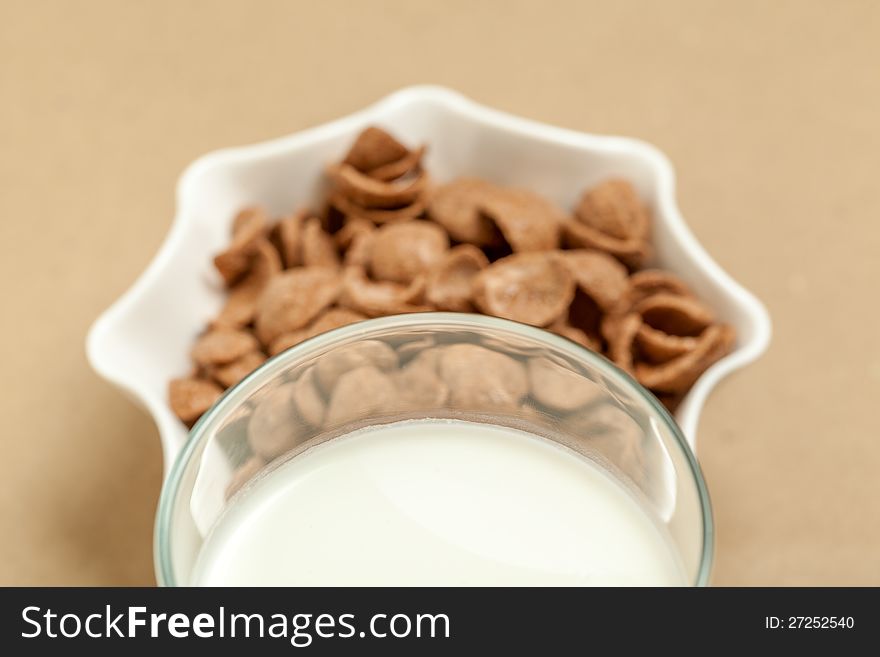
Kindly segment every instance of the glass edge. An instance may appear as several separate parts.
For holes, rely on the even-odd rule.
[[[177,496],[183,473],[209,425],[217,421],[227,406],[238,401],[252,386],[257,379],[269,378],[290,361],[314,349],[331,346],[335,343],[375,331],[404,326],[409,327],[439,323],[449,326],[457,325],[467,328],[479,326],[524,334],[546,342],[590,363],[635,390],[659,416],[673,435],[685,457],[697,487],[703,522],[703,542],[698,570],[693,586],[708,586],[714,554],[714,523],[711,501],[702,471],[694,453],[674,418],[658,399],[627,373],[600,354],[591,351],[568,339],[541,328],[510,320],[472,313],[427,312],[394,315],[366,320],[331,330],[308,339],[272,357],[230,389],[202,415],[192,428],[161,488],[154,529],[154,565],[158,586],[179,586],[175,578],[168,534],[173,503]]]

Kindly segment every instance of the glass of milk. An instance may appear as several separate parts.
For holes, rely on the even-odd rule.
[[[482,315],[424,313],[368,320],[323,334],[276,356],[231,390],[198,422],[164,485],[155,529],[157,577],[165,585],[417,586],[472,585],[705,585],[709,577],[713,537],[711,508],[699,466],[674,421],[652,395],[604,358],[548,331]]]

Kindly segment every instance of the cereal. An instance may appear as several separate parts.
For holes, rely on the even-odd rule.
[[[222,327],[218,327],[208,331],[198,338],[191,351],[192,360],[199,366],[220,365],[229,363],[252,351],[259,349],[259,344],[255,337],[248,331]]]
[[[620,315],[613,315],[605,317],[602,322],[601,331],[608,344],[608,357],[619,367],[632,375],[634,369],[633,346],[636,336],[642,326],[642,318],[636,313],[627,313]]]
[[[344,163],[350,165],[361,172],[368,172],[399,160],[407,156],[409,152],[407,148],[385,131],[376,127],[370,126],[360,133],[344,159]]]
[[[250,207],[241,211],[233,220],[233,239],[228,248],[214,258],[214,264],[227,286],[231,286],[246,273],[250,266],[251,256],[255,252],[256,243],[264,236],[268,223],[268,219],[264,211],[258,207]]]
[[[733,331],[730,327],[722,325],[714,325],[707,328],[697,339],[693,349],[673,359],[660,364],[638,363],[635,367],[636,379],[646,387],[665,393],[679,393],[689,388],[706,369],[720,358],[728,353],[734,341]]]
[[[299,442],[302,425],[298,419],[298,414],[294,399],[294,384],[286,383],[270,391],[262,397],[255,407],[249,421],[247,431],[248,442],[255,453],[268,462],[290,450]]]
[[[574,282],[568,269],[549,253],[521,253],[502,258],[477,274],[474,281],[474,303],[483,313],[539,326],[546,326],[562,315],[572,301],[574,293]]]
[[[365,315],[343,308],[330,308],[313,321],[309,326],[299,330],[283,334],[272,341],[268,349],[270,355],[275,355],[309,338],[314,337],[324,332],[366,319]]]
[[[495,194],[497,187],[487,181],[476,178],[459,178],[435,190],[432,195],[428,207],[429,216],[444,228],[454,240],[481,246],[491,245],[499,240],[498,232],[493,222],[480,211],[483,201]]]
[[[266,240],[259,240],[255,247],[255,252],[251,257],[250,270],[244,278],[231,288],[227,301],[215,322],[216,325],[238,327],[249,324],[254,318],[258,301],[269,282],[281,269],[280,257],[276,249]]]
[[[693,296],[686,284],[670,272],[654,269],[647,269],[633,273],[630,277],[630,301],[633,305],[652,295],[665,292],[680,296]]]
[[[427,311],[432,308],[421,304],[425,286],[425,276],[418,276],[406,286],[386,281],[374,281],[368,278],[363,268],[354,266],[345,267],[342,283],[342,291],[339,304],[371,317],[393,314]]]
[[[325,409],[324,401],[317,386],[314,367],[310,367],[303,373],[293,385],[292,393],[294,401],[302,418],[314,428],[321,427],[324,421]]]
[[[185,423],[195,422],[222,394],[223,390],[212,381],[194,378],[182,378],[172,380],[169,385],[169,402],[173,412]]]
[[[331,195],[330,204],[348,218],[363,219],[379,225],[389,223],[403,222],[420,216],[425,212],[427,205],[427,198],[424,194],[415,198],[411,203],[402,207],[389,209],[369,209],[361,207],[340,193]]]
[[[301,243],[302,253],[301,260],[304,267],[337,267],[340,263],[339,256],[332,237],[323,230],[320,220],[316,217],[311,217],[304,222],[302,230]]]
[[[561,208],[535,190],[509,187],[475,177],[462,177],[434,186],[424,165],[426,146],[408,147],[380,128],[368,127],[360,133],[343,159],[327,166],[328,193],[315,208],[303,208],[274,220],[259,206],[244,207],[233,219],[230,243],[213,261],[228,290],[225,306],[192,346],[193,375],[169,384],[169,402],[182,421],[190,426],[226,388],[234,385],[270,357],[324,332],[372,317],[423,311],[478,312],[542,327],[604,356],[635,377],[674,410],[703,371],[729,351],[735,339],[733,329],[718,322],[710,309],[676,276],[660,269],[640,269],[650,256],[650,212],[629,182],[610,178],[584,191],[574,208]],[[323,357],[285,391],[286,399],[266,403],[253,428],[272,432],[270,418],[290,413],[286,433],[270,435],[259,458],[263,464],[270,455],[328,424],[346,422],[360,412],[453,407],[568,412],[574,417],[592,404],[594,391],[551,361],[538,360],[528,348],[514,354],[517,361],[491,349],[493,344],[448,346],[417,338],[399,346],[397,354],[388,344],[369,340]]]
[[[614,256],[630,267],[639,267],[651,253],[648,238],[650,230],[650,219],[648,211],[642,204],[632,186],[627,182],[619,180],[608,180],[585,193],[575,210],[574,219],[566,222],[563,231],[567,245],[576,248],[594,248]]]
[[[714,322],[713,312],[695,298],[679,296],[664,292],[653,295],[641,301],[634,306],[634,310],[642,315],[643,321],[650,326],[671,335],[686,336],[693,336],[698,335],[705,329]]]
[[[372,258],[373,246],[376,234],[376,230],[373,224],[366,220],[352,216],[336,235],[341,237],[340,242],[345,244],[344,265],[364,268],[368,267]]]
[[[340,229],[335,233],[333,237],[336,244],[339,249],[345,252],[352,248],[356,240],[363,235],[375,233],[376,228],[373,222],[361,217],[354,216],[348,218]]]
[[[601,398],[602,390],[597,384],[572,371],[560,363],[554,361],[547,357],[533,357],[528,360],[527,367],[531,393],[537,401],[552,409],[562,411],[571,411]]]
[[[341,288],[339,278],[334,268],[320,267],[304,267],[286,271],[271,280],[260,299],[255,318],[256,335],[264,345],[268,345],[280,335],[303,327],[334,302],[339,295]]]
[[[641,355],[649,362],[661,363],[681,355],[696,348],[697,337],[681,336],[669,334],[642,323],[635,337],[635,342]]]
[[[610,237],[622,240],[633,238],[646,239],[649,231],[650,218],[647,210],[641,202],[635,189],[629,182],[617,179],[610,179],[586,192],[575,209],[575,215],[582,223],[591,227]]]
[[[303,264],[302,258],[303,252],[303,225],[307,218],[307,213],[303,211],[298,211],[279,220],[272,232],[272,237],[281,256],[284,267],[289,268]]]
[[[331,427],[338,426],[359,418],[392,410],[396,407],[396,389],[392,380],[385,372],[372,365],[367,365],[345,372],[340,376],[333,389],[327,411],[325,425]]]
[[[438,309],[459,312],[471,312],[475,309],[472,302],[473,282],[477,274],[489,265],[488,259],[481,250],[471,244],[461,244],[448,251],[429,273],[426,284],[426,301]]]
[[[212,378],[222,385],[227,388],[234,386],[263,363],[267,359],[261,351],[255,350],[247,353],[229,363],[219,366],[214,367],[209,370]]]
[[[371,177],[381,181],[389,181],[406,175],[412,172],[420,166],[422,158],[425,152],[425,147],[420,147],[396,160],[369,170],[367,173]]]
[[[610,312],[625,302],[629,288],[629,282],[626,269],[615,259],[602,252],[584,249],[580,250],[562,251],[560,254],[562,261],[568,268],[580,290],[592,298],[602,311]]]
[[[567,219],[566,213],[542,196],[528,190],[509,188],[496,188],[494,193],[485,194],[478,204],[479,211],[495,223],[506,241],[514,252],[543,251],[558,248],[560,236],[560,227]]]
[[[422,352],[428,354],[426,357],[417,357],[401,369],[390,374],[391,379],[395,386],[395,392],[397,403],[395,410],[402,411],[413,410],[426,411],[443,409],[447,403],[450,392],[449,386],[439,377],[437,370],[437,358],[432,356],[429,352]]]
[[[599,341],[582,330],[573,326],[565,319],[558,319],[545,328],[550,331],[577,343],[590,350],[600,352],[601,350],[601,345]]]
[[[363,340],[330,352],[316,364],[316,379],[321,390],[328,395],[332,392],[339,378],[346,372],[364,366],[371,366],[383,371],[388,371],[398,366],[398,358],[393,349],[383,342],[375,340]]]
[[[384,225],[375,232],[370,260],[370,271],[375,279],[407,284],[426,272],[441,259],[449,247],[449,239],[445,231],[436,224],[420,220],[411,222]]]
[[[607,461],[632,479],[638,484],[642,484],[644,462],[643,431],[633,419],[621,408],[609,402],[586,407],[573,413],[564,420],[563,424],[571,435],[578,437],[578,441],[583,447],[600,455]]]
[[[427,176],[422,173],[411,175],[392,181],[383,181],[374,179],[360,172],[352,166],[344,164],[332,165],[328,170],[328,175],[336,188],[342,196],[364,208],[371,209],[386,209],[397,208],[414,202],[425,190],[427,183]]]
[[[451,407],[459,409],[477,409],[483,411],[513,409],[517,407],[528,392],[529,386],[525,368],[522,363],[504,354],[473,344],[455,344],[443,348],[439,355],[438,364],[440,376],[449,387],[450,395],[449,399]]]
[[[649,246],[644,240],[635,238],[620,240],[605,235],[591,227],[577,221],[569,220],[563,226],[563,240],[568,247],[575,248],[590,248],[600,250],[609,253],[628,266],[637,267],[646,260],[650,252]]]

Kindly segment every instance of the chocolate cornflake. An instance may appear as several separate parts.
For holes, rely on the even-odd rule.
[[[529,385],[525,367],[521,362],[499,352],[475,344],[456,344],[447,346],[440,351],[437,365],[440,376],[449,387],[450,405],[456,409],[476,409],[484,411],[513,409],[517,407],[528,392]]]
[[[587,191],[575,209],[574,218],[566,223],[563,230],[566,243],[573,248],[592,248],[609,253],[630,267],[637,268],[647,259],[651,252],[649,241],[650,225],[650,214],[639,198],[633,186],[627,181],[614,179],[606,181]]]
[[[255,325],[256,334],[264,345],[268,345],[279,335],[302,328],[336,300],[341,290],[341,282],[335,269],[326,267],[304,267],[286,271],[272,279],[261,296],[256,314]]]
[[[489,265],[488,257],[478,248],[469,244],[461,244],[446,252],[429,273],[426,284],[425,298],[427,302],[440,310],[463,312],[470,312],[474,311],[473,298],[473,283],[478,273]]]
[[[222,395],[223,391],[217,384],[209,380],[196,378],[181,378],[172,380],[169,384],[169,402],[173,412],[185,423],[193,423]]]
[[[442,259],[449,246],[449,237],[440,226],[431,222],[418,220],[404,223],[384,225],[375,232],[370,260],[370,271],[375,279],[405,284],[411,283],[415,278],[424,274]]]
[[[574,281],[567,267],[550,253],[521,253],[502,258],[478,273],[474,281],[474,303],[483,313],[539,326],[546,326],[563,315],[572,301],[574,294]]]

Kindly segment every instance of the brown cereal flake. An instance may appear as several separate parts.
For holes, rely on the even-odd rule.
[[[404,284],[410,284],[416,277],[425,273],[440,260],[449,248],[449,239],[445,231],[437,224],[426,221],[409,221],[409,222],[385,225],[376,231],[372,243],[372,251],[370,261],[370,270],[374,279]]]
[[[390,209],[370,209],[364,208],[353,202],[341,194],[337,193],[331,196],[330,201],[333,206],[346,217],[367,220],[373,224],[380,225],[407,221],[419,217],[425,212],[427,205],[427,198],[425,194],[421,194],[410,203],[401,207]]]
[[[263,239],[257,243],[255,252],[252,256],[252,262],[249,273],[239,282],[231,288],[225,305],[215,322],[216,326],[226,326],[239,327],[249,324],[254,318],[258,301],[262,293],[271,280],[281,269],[280,257],[277,251],[267,240]]]
[[[325,426],[336,427],[351,421],[396,409],[396,389],[389,375],[372,365],[366,365],[344,372],[338,379],[331,393],[326,415]]]
[[[604,395],[598,384],[573,371],[562,364],[547,357],[533,357],[528,360],[527,369],[532,396],[540,403],[554,410],[561,411],[571,411],[600,399]]]
[[[651,252],[650,245],[644,240],[640,238],[632,238],[623,240],[608,236],[591,227],[574,220],[567,220],[562,229],[564,243],[571,248],[588,248],[600,250],[612,255],[629,267],[637,268],[649,257]]]
[[[302,210],[280,219],[273,229],[272,238],[281,255],[282,261],[285,268],[295,267],[303,264],[303,226],[308,216],[306,212]]]
[[[381,181],[390,181],[406,175],[414,171],[420,167],[422,158],[426,151],[426,147],[421,146],[396,160],[369,170],[366,173],[371,177]]]
[[[266,358],[262,351],[255,350],[244,354],[235,360],[223,365],[213,366],[209,371],[213,379],[225,387],[230,388],[238,383],[265,362]]]
[[[428,357],[415,357],[405,366],[399,370],[392,372],[390,376],[395,386],[396,396],[398,403],[397,411],[417,410],[421,411],[440,410],[444,408],[448,400],[450,392],[449,387],[440,377],[437,370],[437,358]]]
[[[324,231],[320,219],[312,217],[304,221],[301,240],[302,250],[302,264],[306,267],[338,267],[340,262],[338,253],[332,237]]]
[[[293,396],[294,384],[286,383],[265,393],[257,403],[250,417],[247,429],[248,442],[255,453],[267,461],[271,461],[296,446],[304,436],[304,426],[300,420]]]
[[[471,312],[475,309],[472,302],[473,282],[478,273],[490,264],[484,252],[471,244],[461,244],[449,250],[433,268],[429,273],[426,283],[426,301],[439,309],[457,312]]]
[[[475,344],[455,344],[444,347],[439,353],[438,365],[440,376],[450,388],[449,404],[453,409],[475,409],[483,411],[502,410],[509,410],[517,407],[528,392],[529,386],[525,366],[521,363],[506,355]]]
[[[636,312],[617,315],[609,315],[602,319],[601,331],[608,344],[607,353],[608,358],[620,368],[632,375],[634,368],[634,342],[637,334],[642,325],[642,319]]]
[[[325,267],[304,267],[286,271],[276,276],[267,286],[261,297],[256,311],[255,326],[257,336],[264,345],[270,345],[278,336],[304,327],[335,301],[339,294],[341,288],[337,269]]]
[[[672,335],[656,329],[643,323],[640,327],[635,339],[635,343],[641,356],[647,361],[653,363],[662,363],[682,355],[696,347],[697,337]]]
[[[224,391],[212,381],[196,378],[179,378],[169,381],[169,401],[172,411],[186,424],[192,424],[219,399]]]
[[[208,331],[199,337],[191,351],[191,356],[194,362],[200,366],[221,365],[229,363],[252,351],[259,349],[259,344],[255,337],[248,331],[223,327],[218,327]]]
[[[563,315],[574,297],[574,280],[566,267],[549,253],[519,253],[498,260],[477,274],[474,280],[473,292],[475,305],[484,313],[538,326],[546,326]]]
[[[593,299],[602,311],[610,312],[626,302],[629,289],[628,273],[625,267],[617,260],[607,254],[594,250],[580,249],[559,252],[562,262],[567,266],[580,290]]]
[[[601,456],[609,463],[627,475],[638,485],[643,482],[645,456],[643,442],[644,433],[634,419],[624,410],[611,402],[607,402],[594,406],[589,406],[576,411],[563,420],[563,427],[567,429],[567,433],[577,437],[578,445]]]
[[[734,332],[730,327],[723,325],[714,325],[709,327],[698,337],[696,346],[690,351],[673,359],[660,364],[638,363],[635,367],[636,378],[644,386],[663,393],[679,393],[687,390],[706,369],[728,353],[734,342]]]
[[[409,154],[408,149],[385,131],[375,126],[370,126],[359,134],[343,161],[357,170],[365,173],[400,160]]]
[[[478,204],[479,211],[495,223],[506,241],[514,252],[546,251],[559,247],[560,227],[567,219],[566,214],[554,204],[542,196],[528,190],[513,188],[495,188],[494,193],[484,194]]]
[[[452,239],[477,246],[487,246],[499,242],[499,233],[493,222],[480,211],[481,206],[485,200],[495,195],[498,188],[493,184],[480,178],[459,178],[434,190],[428,203],[428,213],[431,218],[446,229]]]
[[[426,174],[422,173],[411,175],[392,181],[382,181],[374,179],[360,172],[349,164],[331,165],[328,170],[328,174],[340,194],[364,208],[393,209],[413,203],[425,191],[428,181]]]
[[[316,384],[314,367],[310,367],[294,382],[292,392],[294,401],[302,418],[315,429],[323,425],[325,410],[325,404]]]
[[[256,249],[257,243],[264,237],[269,218],[261,207],[248,207],[239,212],[233,220],[233,238],[226,250],[215,256],[214,261],[215,266],[227,286],[231,286],[243,277],[251,266],[252,256]]]
[[[714,315],[711,310],[695,298],[679,296],[667,293],[659,293],[642,300],[634,306],[634,310],[640,314],[647,325],[671,335],[686,336],[695,336],[699,334],[714,322]]]
[[[362,267],[350,266],[345,268],[343,275],[343,287],[339,302],[341,306],[349,308],[371,317],[412,312],[423,312],[432,308],[421,304],[425,286],[425,276],[419,276],[406,286],[386,281],[374,281],[369,279]]]
[[[680,296],[692,296],[690,289],[681,279],[669,272],[656,269],[648,269],[635,272],[630,276],[630,304],[635,304],[650,296],[664,292]]]
[[[650,215],[632,184],[627,181],[619,179],[610,179],[592,188],[584,194],[575,209],[575,215],[580,222],[612,238],[620,240],[637,239],[646,240],[649,232],[650,222]]]
[[[275,355],[305,340],[330,330],[368,319],[364,315],[345,308],[330,308],[323,313],[308,326],[304,328],[278,336],[269,346],[268,350],[271,355]]]
[[[566,338],[592,351],[601,352],[601,344],[597,339],[589,335],[584,331],[569,324],[566,319],[558,319],[548,326],[547,330]]]
[[[326,394],[330,394],[342,374],[360,367],[369,365],[386,372],[398,366],[398,356],[389,345],[377,340],[361,340],[361,341],[337,348],[329,352],[317,362],[315,374],[320,389]]]

